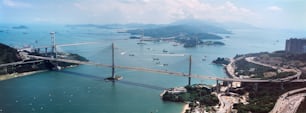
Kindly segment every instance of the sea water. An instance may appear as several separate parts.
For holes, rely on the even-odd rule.
[[[116,69],[116,74],[124,77],[124,80],[117,82],[104,82],[104,78],[111,76],[111,69],[84,65],[57,71],[50,71],[4,81],[0,81],[0,113],[21,113],[28,112],[51,113],[152,113],[177,113],[181,112],[183,104],[179,103],[167,102],[162,101],[159,95],[163,89],[168,88],[187,85],[187,78],[154,73],[120,69]],[[227,45],[223,46],[199,46],[195,48],[185,48],[181,45],[177,46],[173,46],[173,42],[145,42],[145,45],[137,45],[138,40],[129,40],[129,34],[125,33],[117,33],[118,29],[104,29],[88,27],[67,27],[63,25],[28,25],[28,29],[12,29],[12,25],[1,25],[0,30],[5,31],[0,33],[0,42],[15,47],[21,47],[25,45],[31,45],[35,47],[50,45],[51,41],[49,32],[56,31],[56,44],[64,44],[84,42],[96,42],[95,44],[61,47],[56,48],[61,52],[67,52],[80,54],[93,62],[105,64],[111,64],[111,43],[115,43],[115,65],[150,68],[170,71],[174,71],[188,73],[189,56],[192,55],[192,73],[205,76],[227,77],[222,66],[210,63],[218,57],[232,57],[237,54],[241,54],[266,51],[271,52],[277,50],[283,50],[285,46],[285,39],[292,37],[304,37],[306,33],[300,32],[291,32],[283,30],[249,29],[240,29],[231,30],[234,34],[222,36],[230,36],[221,40]],[[192,83],[203,83],[213,85],[216,81],[192,79]],[[163,50],[167,50],[172,56],[163,55]],[[159,58],[159,61],[154,61],[153,58]],[[163,64],[169,64],[165,67]]]

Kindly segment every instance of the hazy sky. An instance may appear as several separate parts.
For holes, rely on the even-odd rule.
[[[186,19],[191,19],[210,20],[220,22],[234,21],[247,23],[262,27],[290,28],[299,29],[306,29],[306,0],[2,0],[0,3],[0,23],[23,23],[27,24],[32,23],[79,24],[85,24],[89,23],[96,24],[127,23],[156,23],[160,24],[173,22],[177,20]]]

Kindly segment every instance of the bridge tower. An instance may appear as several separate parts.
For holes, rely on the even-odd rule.
[[[112,67],[112,73],[111,77],[105,78],[104,80],[110,81],[114,82],[114,81],[123,79],[123,77],[121,76],[115,75],[115,63],[114,52],[115,46],[114,48],[114,43],[112,43],[112,64],[111,69]]]
[[[114,43],[112,43],[112,74],[111,78],[114,79],[115,79],[115,69],[114,56]]]
[[[51,51],[54,58],[58,57],[57,56],[56,48],[55,39],[55,32],[50,32],[52,44],[52,51]]]
[[[188,85],[191,85],[191,70],[192,60],[192,56],[190,54],[189,59],[189,74],[188,81]]]

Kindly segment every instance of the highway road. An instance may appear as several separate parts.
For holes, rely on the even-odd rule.
[[[270,112],[271,113],[295,113],[297,110],[300,104],[304,99],[305,98],[305,94],[306,88],[299,88],[301,89],[297,89],[289,91],[281,95],[277,101],[274,107]]]

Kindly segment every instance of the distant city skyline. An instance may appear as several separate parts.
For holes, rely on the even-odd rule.
[[[62,24],[123,24],[130,23],[165,24],[184,19],[191,19],[206,20],[220,22],[238,22],[250,24],[259,27],[298,29],[306,29],[306,1],[302,0],[268,0],[270,1],[262,0],[251,1],[241,0],[199,0],[69,0],[65,1],[59,0],[46,1],[34,0],[2,0],[0,3],[0,19],[1,23],[11,23],[26,24],[39,23]]]

